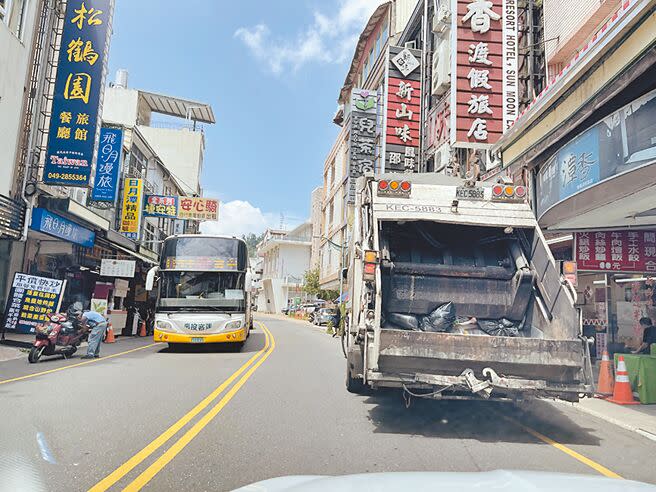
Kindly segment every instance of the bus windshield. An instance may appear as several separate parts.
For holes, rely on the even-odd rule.
[[[174,309],[203,307],[224,310],[243,311],[245,304],[244,288],[245,276],[244,272],[199,272],[177,271],[162,271],[160,282],[160,298],[159,302],[161,307]]]

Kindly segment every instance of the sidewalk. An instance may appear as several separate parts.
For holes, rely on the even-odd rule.
[[[621,427],[638,433],[656,442],[656,405],[637,405],[625,406],[619,405],[597,398],[585,398],[574,404],[570,404],[566,402],[556,401],[560,404],[573,407],[577,410],[588,414]]]

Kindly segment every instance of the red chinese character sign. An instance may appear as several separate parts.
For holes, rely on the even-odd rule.
[[[204,220],[218,220],[218,200],[214,199],[195,197],[179,197],[178,218],[181,219]]]
[[[656,230],[650,230],[630,231],[625,230],[621,231],[585,232],[575,233],[575,253],[578,270],[618,272],[636,272],[649,273],[656,272]]]
[[[495,143],[506,129],[510,127],[517,115],[517,33],[516,0],[453,0],[455,15],[452,15],[453,30],[456,34],[457,54],[452,60],[451,127],[451,143],[459,147],[484,148]]]
[[[386,95],[385,134],[385,162],[384,171],[389,172],[414,172],[419,158],[421,94],[421,71],[420,67],[421,51],[394,46],[390,46],[388,56],[388,70]]]

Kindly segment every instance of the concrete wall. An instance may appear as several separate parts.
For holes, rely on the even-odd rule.
[[[139,129],[170,171],[176,176],[187,193],[200,193],[200,178],[204,153],[204,136],[202,132],[182,129],[156,128],[145,126],[138,126]]]
[[[13,4],[12,15],[8,25],[0,20],[0,194],[9,194],[13,183],[14,171],[23,120],[23,112],[24,96],[29,82],[30,56],[39,10],[40,2],[33,0],[28,2],[24,24],[20,39],[16,36],[18,19],[22,0],[16,0]]]
[[[553,77],[568,63],[577,52],[611,13],[616,11],[620,5],[620,0],[543,0],[544,24],[545,52],[549,71],[548,76]]]

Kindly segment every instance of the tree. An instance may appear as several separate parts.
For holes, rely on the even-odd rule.
[[[319,281],[319,268],[307,270],[304,274],[303,285],[302,289],[304,293],[308,294],[310,296],[319,296],[321,291]]]
[[[247,246],[248,252],[249,257],[253,257],[257,256],[257,244],[263,240],[265,232],[260,233],[262,234],[257,235],[251,232],[247,234],[242,235],[242,239],[246,242]]]

